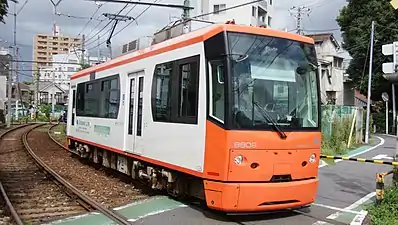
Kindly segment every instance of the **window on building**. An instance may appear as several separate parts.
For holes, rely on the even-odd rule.
[[[274,4],[272,2],[272,0],[269,0],[269,5],[270,5]]]
[[[254,6],[252,6],[252,15],[253,17],[257,17],[257,8]]]
[[[270,16],[268,16],[268,26],[271,26],[272,17]]]
[[[226,8],[226,4],[217,4],[213,6],[214,15],[215,14],[222,14],[226,12],[224,11],[219,12],[221,11],[219,10],[222,10]]]
[[[198,112],[199,88],[199,56],[196,56],[156,65],[153,79],[152,90],[152,104],[153,120],[157,122],[167,122],[180,123],[197,124]]]
[[[67,67],[67,72],[74,72],[74,68],[72,67]]]

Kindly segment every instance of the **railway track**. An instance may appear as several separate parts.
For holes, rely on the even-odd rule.
[[[14,220],[13,223],[9,220],[8,224],[23,224],[23,222],[29,222],[35,224],[47,222],[60,218],[96,210],[104,215],[118,224],[130,224],[127,219],[112,210],[105,208],[98,203],[94,201],[65,180],[50,168],[38,157],[37,157],[28,144],[27,139],[28,133],[35,128],[43,125],[32,124],[21,126],[7,131],[0,136],[0,181],[0,189],[9,212]]]

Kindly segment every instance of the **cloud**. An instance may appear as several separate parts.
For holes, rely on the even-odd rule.
[[[57,8],[57,12],[68,16],[55,16],[53,6],[50,0],[28,0],[26,4],[17,17],[17,42],[20,48],[20,53],[23,60],[32,60],[32,47],[35,34],[40,33],[49,34],[52,30],[52,25],[54,21],[60,26],[62,35],[75,36],[84,28],[83,32],[86,36],[87,44],[95,53],[97,42],[97,36],[100,36],[101,43],[105,42],[108,36],[111,25],[107,26],[103,31],[97,34],[98,30],[103,28],[110,21],[101,14],[106,13],[117,13],[126,5],[114,3],[105,3],[98,11],[90,22],[85,26],[89,19],[97,9],[95,2],[86,0],[62,0]],[[334,28],[338,28],[335,19],[346,0],[308,0],[304,2],[299,0],[273,0],[273,27],[279,29],[288,28],[286,29],[291,30],[295,28],[295,18],[289,14],[289,8],[293,6],[308,5],[312,10],[309,17],[305,16],[303,23],[304,30],[325,30]],[[112,39],[112,46],[116,47],[121,45],[138,37],[150,35],[169,23],[171,17],[181,17],[182,10],[168,8],[152,7],[138,18]],[[12,43],[13,37],[13,16],[9,15],[6,19],[6,25],[0,24],[0,39],[8,41],[8,43]],[[120,15],[124,15],[128,12],[128,16],[136,17],[148,6],[138,5],[128,5]],[[184,0],[161,0],[160,3],[178,4],[182,4]],[[116,33],[130,22],[120,22],[115,31]],[[25,1],[21,0],[17,7],[18,12]],[[10,3],[10,13],[13,13],[14,4]],[[340,39],[339,31],[333,31],[337,38]],[[29,63],[26,63],[23,69],[30,69]],[[106,52],[105,43],[101,46],[102,50]],[[0,41],[0,46],[6,47],[5,43]],[[152,2],[152,0],[144,0],[144,2]],[[31,74],[31,72],[23,72],[26,74]],[[243,3],[250,0],[242,0]]]

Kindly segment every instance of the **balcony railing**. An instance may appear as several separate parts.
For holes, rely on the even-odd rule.
[[[267,4],[268,4],[266,0],[258,2],[259,6],[266,10],[267,10],[267,6],[268,8]]]

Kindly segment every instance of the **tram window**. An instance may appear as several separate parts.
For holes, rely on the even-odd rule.
[[[94,117],[109,118],[116,119],[118,115],[120,98],[120,90],[119,79],[118,75],[114,75],[105,78],[87,82],[78,84],[76,92],[76,115],[79,116]]]
[[[153,80],[153,85],[152,89],[153,95],[152,99],[153,119],[154,121],[165,122],[171,122],[171,115],[170,117],[171,105],[170,99],[171,91],[171,77],[173,73],[173,63],[165,63],[156,65]]]
[[[179,82],[178,105],[178,117],[197,117],[198,95],[198,81],[199,81],[198,77],[197,68],[198,66],[196,62],[184,64],[179,66]]]
[[[212,97],[211,109],[210,111],[212,116],[220,122],[224,122],[224,111],[225,107],[224,88],[224,81],[223,62],[220,60],[215,60],[210,62],[211,74],[211,99]]]
[[[197,124],[198,112],[199,86],[199,55],[156,65],[152,85],[152,97],[151,101],[152,105],[152,114],[154,122],[169,122],[176,123]]]

